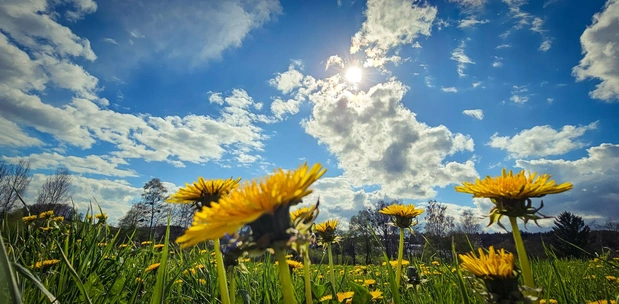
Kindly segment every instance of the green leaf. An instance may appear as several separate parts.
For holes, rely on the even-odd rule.
[[[7,252],[2,237],[0,237],[0,297],[7,303],[12,303],[17,304],[22,303],[21,297],[15,276],[10,264]]]
[[[371,303],[372,299],[372,296],[368,290],[364,287],[358,284],[353,282],[349,282],[349,286],[352,291],[354,291],[354,295],[352,300],[352,304],[367,304]]]
[[[167,264],[169,249],[170,222],[170,216],[168,216],[168,220],[164,245],[161,255],[160,260],[160,265],[157,271],[157,277],[152,297],[150,303],[153,304],[163,304],[165,296],[165,284],[167,276]]]
[[[16,263],[12,263],[12,266],[25,277],[31,281],[34,285],[38,287],[41,292],[48,298],[51,303],[59,304],[60,303],[52,293],[48,291],[44,285],[31,273],[28,269],[21,265]]]
[[[330,289],[330,282],[326,284],[318,284],[314,282],[312,282],[312,294],[315,299],[319,299],[324,296],[326,290],[329,289]]]
[[[55,241],[57,245],[62,256],[63,260],[67,266],[72,277],[75,281],[78,288],[81,294],[82,294],[83,300],[90,304],[92,304],[92,302],[83,284],[74,268],[72,266],[63,250],[61,248],[60,244],[56,241]]]

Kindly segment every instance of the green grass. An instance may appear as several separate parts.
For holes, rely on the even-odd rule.
[[[6,224],[1,228],[6,251],[2,264],[3,282],[0,293],[19,292],[22,303],[51,303],[55,297],[59,303],[219,303],[219,294],[214,258],[206,247],[198,246],[183,250],[166,237],[151,243],[129,242],[122,246],[118,233],[113,234],[106,224],[95,219],[84,222],[55,222],[49,219],[29,223]],[[619,277],[618,262],[612,259],[601,259],[587,261],[550,259],[532,261],[536,284],[543,289],[542,299],[554,299],[561,303],[583,303],[602,299],[615,300],[619,294],[619,281],[608,276]],[[466,278],[461,280],[453,260],[447,260],[425,263],[418,259],[409,257],[410,264],[419,270],[422,283],[416,286],[410,285],[398,291],[401,303],[484,303],[472,291]],[[278,273],[272,257],[268,254],[257,259],[245,259],[235,274],[238,304],[247,298],[253,303],[280,303],[282,296]],[[394,297],[392,290],[398,290],[393,281],[394,271],[383,265],[354,266],[350,265],[335,265],[336,292],[355,291],[354,303],[368,303],[368,291],[382,291],[384,296],[375,303],[390,303]],[[315,303],[322,297],[331,293],[327,264],[312,265],[311,272]],[[298,303],[304,303],[303,270],[295,269],[292,276]],[[48,260],[59,260],[56,264],[37,268],[35,263]],[[146,273],[145,268],[160,262],[159,268]],[[363,285],[368,280],[375,280],[371,286]],[[11,273],[15,278],[15,284],[10,284],[10,278]],[[155,248],[155,244],[162,244],[164,248]]]

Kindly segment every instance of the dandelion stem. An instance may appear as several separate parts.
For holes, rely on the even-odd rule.
[[[276,259],[278,262],[279,274],[282,287],[282,290],[284,298],[284,304],[297,304],[296,299],[294,293],[294,286],[292,285],[292,281],[288,264],[285,257],[286,253],[285,250],[276,250],[275,255]]]
[[[332,287],[333,293],[337,292],[336,291],[335,281],[334,268],[333,262],[332,249],[331,250],[332,244],[328,244],[327,251],[328,249],[328,255],[330,271],[330,276]]]
[[[524,280],[524,285],[531,288],[535,288],[532,271],[530,266],[528,257],[522,239],[518,226],[517,217],[509,217],[510,222],[512,227],[512,232],[514,239],[518,255],[518,257]]]
[[[229,266],[228,269],[228,274],[230,281],[230,299],[232,304],[236,303],[235,299],[236,295],[236,289],[235,270],[235,266]]]
[[[223,260],[223,257],[220,248],[220,241],[221,240],[217,239],[214,241],[215,245],[216,262],[220,291],[222,304],[230,304],[229,294],[228,289],[228,284],[226,278],[226,272]]]
[[[313,303],[312,298],[312,294],[310,278],[310,268],[311,262],[309,256],[309,244],[304,245],[304,272],[305,290],[305,294],[306,304],[311,304]]]
[[[400,235],[399,244],[398,259],[396,271],[396,284],[399,288],[401,279],[401,274],[404,246],[404,228],[400,228]]]

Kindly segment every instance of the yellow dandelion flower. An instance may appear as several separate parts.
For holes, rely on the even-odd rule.
[[[200,254],[203,254],[209,252],[205,249],[201,250],[200,249]]]
[[[616,281],[617,279],[616,277],[611,275],[608,275],[604,277],[609,281]]]
[[[328,295],[321,297],[319,301],[321,302],[325,302],[326,301],[332,300],[332,296],[333,295],[329,294]]]
[[[155,249],[159,249],[164,247],[166,245],[162,244],[157,244],[152,247]]]
[[[367,279],[363,281],[363,286],[368,286],[373,285],[377,282],[373,279]]]
[[[558,301],[554,299],[550,299],[546,300],[547,299],[541,299],[539,303],[540,304],[558,304]]]
[[[49,260],[45,260],[41,262],[36,262],[33,267],[37,269],[40,269],[49,267],[54,265],[60,262],[60,260],[55,259],[51,259]]]
[[[183,280],[181,279],[177,279],[179,280],[174,281],[174,284],[178,284],[183,283]]]
[[[616,301],[614,300],[610,300],[610,302],[606,300],[598,300],[596,301],[592,301],[587,303],[590,304],[616,304]]]
[[[514,271],[514,257],[512,253],[508,253],[503,249],[496,252],[493,246],[490,246],[487,255],[480,247],[479,252],[479,257],[475,256],[474,252],[471,252],[466,255],[459,254],[460,259],[462,262],[461,267],[467,270],[476,276],[486,279],[499,278],[514,278],[516,275]]]
[[[64,216],[58,216],[51,219],[53,220],[51,221],[60,222],[64,221]]]
[[[54,211],[52,210],[48,210],[50,211],[45,211],[40,213],[39,216],[40,219],[50,218],[54,215]]]
[[[292,260],[288,260],[286,261],[290,268],[295,269],[303,268],[304,267],[303,263],[296,261]]]
[[[119,248],[124,248],[128,247],[128,244],[121,244],[120,243]]]
[[[107,245],[107,243],[105,242],[100,242],[97,244],[99,247],[103,247]]]
[[[432,261],[432,263],[431,264],[435,266],[439,266],[441,264],[437,261]]]
[[[398,261],[396,260],[394,261],[389,261],[390,265],[393,267],[397,267]],[[402,260],[402,266],[406,266],[410,265],[410,262],[407,260]],[[382,266],[386,266],[386,263],[384,262],[383,261]],[[377,275],[381,273],[379,272],[377,272]]]
[[[198,280],[198,282],[202,285],[204,285],[208,282],[206,280],[201,278],[201,279]]]
[[[39,217],[36,215],[32,215],[30,216],[26,216],[22,218],[22,221],[25,223],[29,223],[37,219]]]
[[[236,179],[220,179],[206,180],[200,176],[197,182],[195,182],[191,185],[186,183],[184,188],[180,188],[177,192],[171,195],[166,201],[173,203],[198,203],[200,207],[209,207],[213,203],[219,201],[220,198],[227,195],[231,191],[235,189],[239,184],[240,178]]]
[[[304,163],[296,170],[285,172],[280,168],[271,175],[259,181],[246,182],[243,187],[232,192],[227,196],[222,197],[217,203],[212,204],[210,208],[203,208],[195,214],[192,226],[180,237],[176,240],[184,248],[208,240],[222,238],[226,233],[232,234],[245,225],[255,223],[260,217],[265,222],[271,224],[280,223],[274,217],[276,211],[285,206],[285,216],[289,222],[289,206],[299,204],[303,198],[312,192],[308,187],[327,171],[318,164],[314,165],[311,169]],[[272,227],[262,228],[252,226],[252,231],[257,234],[272,230]],[[286,230],[290,227],[280,227]],[[257,239],[263,235],[257,235]]]
[[[54,227],[39,227],[40,230],[45,231],[49,231],[54,229]]]
[[[148,272],[158,269],[158,268],[160,265],[160,263],[155,263],[153,264],[152,264],[144,270],[144,272]]]
[[[136,283],[142,283],[145,281],[139,277],[136,277]]]
[[[554,180],[550,180],[551,175],[545,174],[539,176],[534,172],[526,176],[524,169],[515,175],[511,170],[507,173],[506,169],[503,168],[502,175],[494,178],[488,176],[483,180],[477,179],[475,184],[464,182],[462,186],[455,186],[456,191],[460,192],[473,194],[473,197],[494,198],[521,199],[544,196],[548,194],[554,194],[563,192],[572,189],[572,185],[570,182],[556,185]]]
[[[416,218],[418,216],[425,211],[422,209],[416,209],[414,205],[411,204],[407,205],[398,204],[394,204],[385,207],[378,212],[383,214],[392,216],[392,221],[394,225],[400,228],[407,228],[412,225],[417,225]]]
[[[144,241],[140,243],[142,244],[140,245],[150,245],[154,243],[151,241]]]
[[[373,300],[383,299],[383,292],[379,290],[375,290],[377,291],[371,291],[370,293],[372,297]]]
[[[340,302],[347,301],[344,303],[352,303],[352,299],[354,295],[354,293],[353,291],[350,291],[346,292],[339,292],[336,294],[338,298],[338,303],[342,303]]]
[[[108,217],[106,213],[102,213],[100,214],[96,214],[95,217],[96,219],[101,220],[106,220]]]
[[[318,235],[323,242],[327,243],[331,243],[335,241],[336,241],[336,236],[335,232],[337,228],[338,222],[339,224],[338,220],[328,220],[322,223],[316,224],[315,229],[316,234]]]

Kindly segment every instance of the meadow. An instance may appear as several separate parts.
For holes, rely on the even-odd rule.
[[[166,237],[144,241],[121,241],[120,232],[107,225],[105,214],[91,214],[81,221],[76,219],[69,221],[46,212],[11,223],[4,221],[2,228],[3,247],[0,266],[2,275],[0,295],[4,303],[117,303],[220,303],[220,294],[212,244],[204,243],[183,249]],[[309,249],[322,257],[325,262],[312,264],[309,271],[313,303],[485,303],[484,297],[474,292],[474,279],[461,265],[455,254],[452,258],[440,259],[428,254],[414,257],[405,256],[402,283],[396,287],[393,267],[387,263],[372,265],[334,265],[335,287],[331,286],[326,251],[321,247]],[[532,261],[534,280],[541,290],[539,303],[614,303],[619,293],[619,262],[601,251],[598,258],[587,260],[565,260],[551,257]],[[277,268],[272,255],[268,253],[253,258],[239,257],[237,266],[229,267],[227,271],[231,294],[235,295],[233,303],[282,303],[283,296]],[[298,303],[305,303],[303,259],[290,249],[286,257],[291,270],[295,296]],[[407,267],[414,267],[418,275],[413,277],[405,276],[413,274]]]

